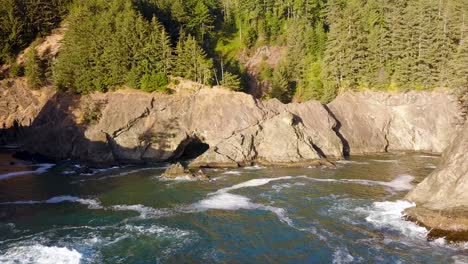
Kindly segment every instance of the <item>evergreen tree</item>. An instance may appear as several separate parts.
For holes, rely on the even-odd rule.
[[[239,91],[241,88],[240,81],[239,77],[233,74],[228,71],[226,71],[225,73],[224,71],[220,84],[225,87],[235,91]]]
[[[468,60],[468,35],[465,35],[458,46],[455,54],[452,61],[451,66],[452,70],[451,85],[460,102],[465,115],[468,114]]]
[[[211,16],[210,12],[208,8],[203,1],[197,1],[196,5],[193,12],[192,17],[188,23],[188,28],[196,34],[197,38],[203,42],[206,35],[210,34],[213,28],[213,20]]]
[[[36,49],[36,45],[32,45],[26,54],[25,72],[25,76],[27,79],[27,83],[30,88],[35,89],[36,89],[42,86],[44,82],[44,74],[43,69],[41,65],[41,61],[39,57]]]
[[[186,37],[182,35],[177,45],[176,52],[177,56],[175,60],[175,65],[174,72],[176,76],[180,76],[203,84],[211,84],[213,73],[213,64],[211,60],[207,58],[205,51],[198,45],[194,37],[190,35]]]

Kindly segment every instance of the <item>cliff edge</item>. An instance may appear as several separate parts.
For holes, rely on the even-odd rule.
[[[457,241],[457,240],[468,241],[468,122],[459,131],[457,136],[453,139],[452,143],[445,151],[438,168],[431,174],[406,196],[406,199],[416,203],[416,207],[409,208],[405,212],[409,220],[412,220],[426,227],[431,230],[429,235],[432,237],[445,237],[450,240]]]

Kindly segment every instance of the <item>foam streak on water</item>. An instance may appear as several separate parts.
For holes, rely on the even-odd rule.
[[[41,201],[24,201],[6,202],[0,203],[0,205],[23,205],[44,204],[55,204],[65,202],[77,202],[88,206],[88,208],[93,209],[99,209],[103,208],[101,205],[99,201],[92,199],[83,199],[78,197],[65,195],[66,196],[57,196]]]
[[[389,187],[397,191],[401,191],[410,190],[414,187],[411,183],[413,181],[414,177],[409,175],[400,175],[392,181],[391,182],[375,181],[371,180],[351,179],[324,179],[320,178],[304,177],[304,178],[319,182],[323,182],[346,183],[353,183],[365,185],[369,185],[373,186],[378,185]]]
[[[288,176],[283,176],[285,177],[272,178],[268,178],[254,179],[244,182],[237,184],[233,186],[221,189],[214,193],[214,194],[219,193],[223,193],[238,189],[249,187],[256,187],[264,185],[269,183],[273,181],[284,180],[292,179],[294,177]]]
[[[39,168],[33,171],[22,171],[14,172],[3,174],[0,175],[0,180],[4,180],[10,178],[24,175],[33,174],[40,174],[44,173],[55,165],[56,164],[38,164]]]
[[[112,210],[119,211],[134,211],[140,213],[140,217],[143,218],[157,218],[165,216],[171,215],[171,211],[169,210],[157,209],[139,204],[135,205],[116,205],[111,207]]]
[[[210,209],[225,210],[237,210],[241,209],[250,210],[262,210],[269,211],[277,215],[280,221],[292,226],[293,226],[292,220],[286,215],[286,211],[285,209],[251,202],[249,198],[240,195],[228,193],[230,191],[250,187],[256,187],[264,185],[274,181],[291,179],[294,177],[288,176],[273,178],[266,178],[254,179],[234,185],[233,186],[221,189],[213,193],[208,194],[209,197],[191,206],[197,211],[205,211]]]
[[[249,198],[240,195],[232,194],[226,192],[222,192],[214,195],[211,195],[207,198],[191,206],[197,211],[205,211],[210,209],[223,210],[238,210],[242,209],[249,210],[262,210],[269,211],[277,215],[280,221],[285,223],[291,226],[293,225],[292,220],[286,215],[286,211],[282,208],[275,207],[256,203],[251,202]]]

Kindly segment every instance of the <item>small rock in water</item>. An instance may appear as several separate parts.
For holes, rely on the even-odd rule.
[[[165,178],[173,179],[181,177],[188,177],[192,179],[200,180],[204,181],[209,180],[209,178],[201,169],[194,173],[185,168],[182,164],[178,162],[178,163],[171,165],[161,176]]]

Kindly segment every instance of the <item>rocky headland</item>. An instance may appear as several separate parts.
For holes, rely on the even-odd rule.
[[[114,164],[187,160],[192,171],[205,167],[236,167],[257,164],[273,166],[302,166],[321,165],[333,167],[333,161],[350,155],[396,151],[416,151],[438,153],[445,151],[439,168],[406,197],[414,202],[418,205],[406,212],[408,218],[432,229],[434,237],[454,234],[466,240],[468,188],[468,134],[467,125],[462,126],[461,112],[455,98],[446,91],[394,93],[375,92],[343,93],[327,106],[315,101],[285,104],[277,100],[260,101],[245,93],[233,92],[221,87],[207,88],[194,83],[182,82],[174,87],[174,94],[146,93],[134,90],[123,89],[105,93],[94,93],[82,96],[58,91],[53,87],[46,87],[39,90],[30,90],[22,78],[1,81],[0,88],[0,143],[16,144],[23,150],[56,160],[73,159],[99,166]],[[178,165],[171,177],[189,173],[191,177],[199,177]]]

